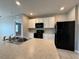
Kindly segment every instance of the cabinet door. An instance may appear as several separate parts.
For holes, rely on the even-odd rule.
[[[44,23],[43,20],[45,18],[37,18],[37,23]]]
[[[48,18],[43,18],[44,28],[48,28],[49,24],[48,25],[49,21]]]
[[[54,28],[55,22],[55,18],[54,17],[50,17],[48,18],[44,18],[43,21],[45,25],[43,26],[46,28]]]
[[[35,28],[35,25],[36,19],[30,19],[29,22],[28,26],[29,24],[29,28]]]
[[[39,23],[38,19],[39,20],[38,18],[35,19],[30,19],[29,22],[29,28],[35,28],[35,23]]]
[[[54,28],[55,24],[55,18],[54,17],[51,17],[50,16],[49,21],[48,25],[49,23],[48,27],[50,28]]]
[[[33,39],[34,37],[34,33],[30,33],[30,31],[28,35],[29,35],[29,39]]]
[[[44,39],[55,39],[55,34],[43,34]]]

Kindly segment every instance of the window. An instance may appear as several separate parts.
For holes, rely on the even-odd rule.
[[[21,23],[17,23],[16,21],[16,36],[21,36]]]

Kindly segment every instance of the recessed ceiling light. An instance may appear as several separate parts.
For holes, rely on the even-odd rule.
[[[16,4],[19,6],[22,4],[18,1],[16,1]]]
[[[61,6],[60,11],[63,11],[64,9],[64,7],[62,7]]]
[[[33,13],[30,13],[30,15],[33,15]]]

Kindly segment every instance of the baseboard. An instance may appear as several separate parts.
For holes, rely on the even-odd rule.
[[[77,53],[79,53],[79,51],[77,50],[74,51]]]

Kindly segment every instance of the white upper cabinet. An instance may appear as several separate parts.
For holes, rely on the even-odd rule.
[[[36,19],[30,19],[29,22],[28,27],[31,28],[35,28],[35,23]]]
[[[49,28],[54,28],[55,26],[56,20],[55,22],[55,17],[50,17],[49,20]]]
[[[37,18],[38,22],[36,23],[44,23],[43,20],[43,18]]]
[[[55,24],[55,17],[49,17],[45,18],[41,18],[31,19],[29,21],[29,28],[35,28],[35,23],[44,23],[44,28],[54,28]]]
[[[48,25],[49,21],[49,18],[44,18],[43,20],[44,26],[44,28],[48,28],[49,24]]]
[[[55,18],[53,17],[47,17],[49,18],[45,18],[44,21],[44,28],[54,28],[55,24]]]

